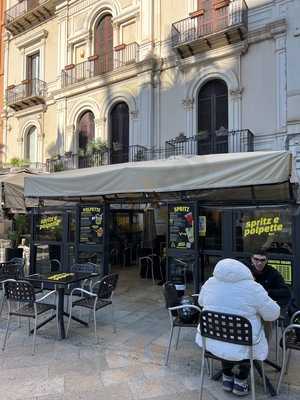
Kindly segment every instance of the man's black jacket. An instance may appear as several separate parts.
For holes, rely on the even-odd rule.
[[[290,290],[287,285],[286,285],[282,276],[277,270],[267,264],[261,273],[257,273],[254,267],[250,266],[252,272],[256,281],[263,286],[268,293],[271,298],[275,301],[281,306],[287,306],[290,300],[291,296]]]

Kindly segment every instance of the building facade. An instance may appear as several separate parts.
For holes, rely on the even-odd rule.
[[[3,112],[4,98],[5,95],[4,90],[4,56],[3,41],[5,33],[4,19],[5,1],[6,0],[1,0],[0,3],[0,110],[1,116]],[[2,154],[3,138],[3,123],[1,118],[0,121],[0,163],[2,163],[2,159],[3,153]]]
[[[300,56],[300,2],[296,0],[133,0],[22,0],[8,0],[5,16],[5,61],[3,127],[4,161],[8,162],[14,158],[25,161],[35,168],[46,168],[54,172],[63,169],[164,157],[173,154],[203,154],[238,151],[290,149],[300,160],[300,79],[297,62]]]

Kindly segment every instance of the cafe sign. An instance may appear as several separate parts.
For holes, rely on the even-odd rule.
[[[244,229],[243,236],[245,237],[258,236],[266,234],[268,235],[272,235],[277,232],[281,232],[283,229],[283,224],[282,224],[279,216],[274,216],[276,217],[262,217],[254,219],[252,219],[246,222]]]
[[[53,230],[60,226],[61,222],[61,217],[57,216],[49,216],[45,217],[42,217],[40,221],[39,228],[40,231]]]

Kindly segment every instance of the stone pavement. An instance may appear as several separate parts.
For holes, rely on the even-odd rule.
[[[35,356],[31,355],[32,337],[27,337],[27,321],[23,321],[22,327],[18,329],[17,320],[13,324],[6,351],[0,354],[0,400],[140,400],[144,399],[163,400],[198,400],[200,350],[194,343],[195,333],[187,329],[182,334],[178,350],[172,349],[169,366],[164,367],[164,359],[169,332],[169,323],[167,311],[165,310],[161,287],[152,285],[151,281],[142,280],[137,277],[137,270],[131,267],[121,270],[119,286],[114,299],[116,307],[117,333],[113,334],[109,309],[97,312],[99,342],[95,344],[93,330],[80,326],[74,321],[71,326],[70,337],[62,341],[56,339],[55,323],[50,323],[39,330],[37,337],[37,350]],[[300,399],[300,354],[293,353],[291,362],[290,371],[286,377],[279,400],[293,400]],[[220,383],[212,381],[206,377],[203,400],[228,400],[234,397],[222,391]],[[257,400],[264,400],[270,396],[263,394],[262,385],[257,378]],[[267,368],[266,372],[273,382],[277,381],[279,375]],[[3,317],[0,322],[1,341],[6,323]]]

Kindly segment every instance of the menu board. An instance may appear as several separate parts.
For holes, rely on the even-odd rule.
[[[290,260],[270,259],[268,261],[268,265],[269,265],[276,269],[282,276],[286,284],[291,285],[292,283],[292,263]]]
[[[46,214],[44,215],[39,215],[37,224],[36,229],[37,241],[62,241],[62,215],[58,214]]]
[[[192,206],[182,204],[180,205],[176,205],[169,207],[169,248],[180,249],[194,249],[194,211]]]
[[[103,240],[104,229],[103,228],[103,207],[98,207],[82,206],[80,209],[80,243],[85,244],[101,244]]]

